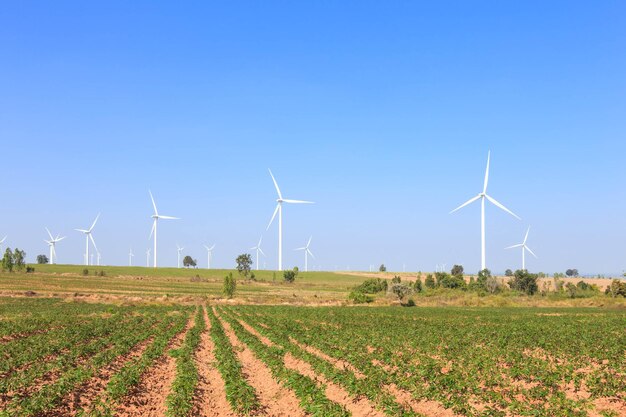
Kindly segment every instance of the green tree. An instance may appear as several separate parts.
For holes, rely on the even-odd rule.
[[[400,283],[401,281],[401,277],[396,275],[396,276],[393,277],[391,281],[393,283]]]
[[[240,254],[236,259],[237,266],[237,270],[239,274],[247,278],[250,272],[252,263],[253,263],[252,258],[250,254]]]
[[[513,275],[513,271],[511,269],[507,269],[505,272],[505,276],[510,277],[514,276]]]
[[[197,261],[190,256],[188,255],[186,255],[183,260],[183,265],[188,268],[191,267],[196,267],[197,263]]]
[[[386,272],[387,270],[386,266],[383,264],[381,264],[379,268],[379,272]]]
[[[12,272],[14,267],[14,258],[12,250],[9,248],[7,248],[2,259],[2,270],[5,271]]]
[[[419,275],[414,283],[414,289],[416,293],[418,293],[422,292],[423,289],[421,277],[420,278]]]
[[[293,283],[295,280],[298,274],[298,272],[295,268],[292,270],[285,270],[283,273],[283,277],[285,282],[289,283]]]
[[[223,292],[226,297],[230,299],[233,297],[236,291],[236,281],[232,273],[230,273],[224,277],[223,286]]]
[[[432,274],[427,274],[427,276],[424,283],[425,287],[430,289],[434,289],[436,285],[435,280]]]
[[[454,265],[452,269],[451,270],[451,275],[456,276],[461,276],[462,278],[464,271],[464,269],[462,265]]]
[[[25,251],[16,248],[13,254],[13,261],[15,269],[19,271],[23,270],[26,266],[25,261],[26,255]]]
[[[404,298],[412,293],[412,288],[406,283],[393,283],[389,288],[389,292],[394,295],[399,299],[397,300],[403,300]]]
[[[531,295],[535,294],[538,290],[538,286],[537,281],[538,277],[537,274],[532,274],[525,270],[516,270],[513,279],[508,282],[511,289],[522,292],[526,293],[527,295]]]
[[[40,264],[48,264],[49,262],[49,260],[47,256],[43,254],[37,256],[37,263]]]

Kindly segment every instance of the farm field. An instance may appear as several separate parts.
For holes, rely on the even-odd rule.
[[[120,305],[74,302],[51,298],[0,298],[0,416],[108,416],[224,416],[247,415],[288,416],[527,416],[620,416],[626,414],[626,311],[613,309],[479,308],[326,307],[190,305]]]

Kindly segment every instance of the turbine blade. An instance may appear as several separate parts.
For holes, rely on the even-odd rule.
[[[97,222],[99,218],[100,214],[100,212],[96,217],[92,225],[89,229],[90,232],[93,229]]]
[[[523,243],[525,244],[527,241],[529,233],[530,228],[530,226],[527,230]]]
[[[0,239],[0,244],[1,244],[5,241],[8,236],[9,235],[5,236],[1,241]]]
[[[451,214],[472,203],[477,200],[481,198],[481,195],[477,195],[464,203],[455,209],[450,212],[449,214]]]
[[[50,238],[50,240],[54,240],[54,239],[48,228],[47,227],[45,228]]]
[[[65,236],[60,238],[57,237],[56,242],[58,242],[64,240],[66,237]]]
[[[260,253],[264,256],[267,256],[265,254],[260,247],[258,249]]]
[[[315,259],[315,257],[311,251],[307,248],[307,251],[310,256]]]
[[[89,233],[89,232],[88,230],[80,229],[74,229],[74,230],[84,233]]]
[[[215,244],[213,244],[210,248],[211,252],[215,247]]]
[[[294,249],[296,251],[301,250],[305,250],[308,248],[304,247],[302,247]]]
[[[279,199],[282,199],[282,195],[278,185],[270,169],[268,169],[268,170],[270,174],[276,189],[277,193],[279,197]]]
[[[285,199],[282,201],[286,203],[299,204],[313,204],[315,203],[310,201],[296,200]]]
[[[264,236],[261,236],[257,245],[260,249],[261,246],[262,238]]]
[[[153,222],[153,223],[150,234],[149,239],[151,239],[154,233],[156,225],[157,219],[155,218]]]
[[[92,234],[90,232],[89,236],[92,243],[97,252],[99,253],[99,252],[95,243],[95,241]]]
[[[488,157],[485,175],[484,184],[483,193],[486,193],[487,189],[489,176],[490,162],[490,150],[488,153]]]
[[[513,245],[505,248],[506,249],[510,249],[514,248],[521,247],[524,245],[522,244],[515,244],[517,245]]]
[[[151,190],[149,190],[149,192],[151,199],[154,210],[154,214],[158,216],[158,212],[157,209],[153,196],[151,192]]]
[[[530,252],[535,258],[538,258],[537,255],[535,255],[533,251],[527,246],[524,246],[524,248]]]
[[[159,215],[158,218],[161,219],[173,219],[171,220],[177,219],[181,219],[177,217],[169,216]]]
[[[280,207],[280,202],[276,207],[270,221],[267,226],[266,230],[268,230],[276,216],[277,213]]]
[[[312,237],[311,235],[308,241],[306,246],[307,248],[309,247],[311,242]]]
[[[492,203],[503,210],[507,212],[519,220],[521,220],[521,218],[508,209],[503,205],[496,200],[489,196],[490,195],[485,195],[486,198]]]

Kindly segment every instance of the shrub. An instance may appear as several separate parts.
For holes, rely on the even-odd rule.
[[[7,248],[2,259],[2,270],[5,271],[12,272],[14,267],[14,258],[12,250],[9,248]]]
[[[25,267],[25,259],[26,255],[25,251],[16,248],[13,254],[13,259],[14,267],[19,271],[23,270]]]
[[[435,288],[436,284],[434,278],[432,274],[428,274],[426,278],[424,283],[426,288],[433,289]]]
[[[85,267],[82,271],[82,275],[84,276],[88,276],[89,274],[89,270],[86,268]]]
[[[250,280],[255,281],[256,281],[256,276],[254,272],[251,272],[250,276]]]
[[[387,270],[386,266],[383,264],[381,264],[379,268],[379,272],[386,272]]]
[[[565,286],[566,291],[568,294],[570,298],[575,298],[578,289],[576,285],[573,284],[568,282]]]
[[[35,268],[30,266],[27,266],[26,269],[26,273],[33,273],[35,272]]]
[[[415,282],[414,283],[414,289],[416,293],[419,293],[423,291],[422,280],[421,282],[421,277],[418,276]]]
[[[38,264],[48,264],[49,262],[49,260],[47,256],[43,254],[39,254],[36,259]]]
[[[511,269],[507,269],[505,272],[505,276],[508,277],[512,277],[513,275],[513,271]]]
[[[226,297],[230,299],[234,296],[236,289],[236,281],[232,273],[230,273],[224,277],[223,286],[223,292]]]
[[[411,298],[409,298],[406,304],[405,304],[402,306],[409,307],[414,307],[416,305],[414,300]]]
[[[611,296],[614,297],[623,296],[621,297],[626,297],[626,283],[618,279],[614,279],[611,284],[605,291],[606,294]]]
[[[365,281],[358,286],[354,287],[354,290],[367,294],[373,294],[381,292],[387,291],[388,287],[388,283],[387,280],[378,278],[370,279]]]
[[[355,304],[371,303],[374,299],[372,296],[365,294],[362,292],[355,290],[354,290],[349,293],[348,299],[354,303]]]
[[[444,272],[436,272],[437,282],[437,286],[445,288],[458,289],[466,289],[466,284],[462,276],[456,275],[450,275]]]
[[[393,277],[391,281],[393,283],[391,284],[396,283],[400,283],[401,281],[401,277],[396,275],[396,276]]]
[[[451,270],[451,275],[456,276],[463,276],[464,270],[463,266],[461,265],[454,265],[452,269]]]
[[[408,285],[405,283],[393,283],[389,288],[389,293],[393,294],[394,295],[400,300],[404,299],[404,298],[412,293],[412,288]]]
[[[525,270],[517,270],[514,274],[514,278],[508,282],[511,289],[525,293],[528,295],[534,295],[538,290],[538,286],[537,281],[538,277],[537,274],[532,274]]]
[[[285,270],[283,273],[284,281],[288,283],[293,283],[295,280],[297,276],[297,271],[295,270]]]
[[[101,270],[97,272],[96,271],[96,276],[102,277],[106,276],[106,271],[102,270]]]

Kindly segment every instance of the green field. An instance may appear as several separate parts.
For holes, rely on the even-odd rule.
[[[220,416],[234,415],[399,416],[622,416],[626,410],[626,311],[610,309],[454,308],[245,306],[123,305],[78,302],[51,298],[0,298],[0,416],[80,415],[99,416],[109,415]]]

